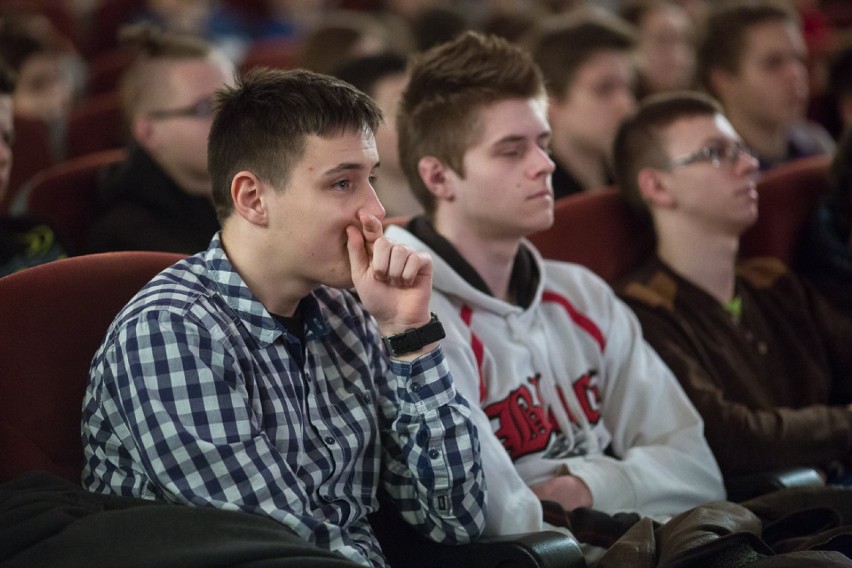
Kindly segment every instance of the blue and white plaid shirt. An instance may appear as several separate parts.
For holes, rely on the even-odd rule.
[[[303,366],[288,353],[287,344],[302,346],[260,303],[228,261],[216,235],[207,251],[180,261],[153,279],[118,315],[93,361],[83,409],[84,485],[92,491],[245,511],[272,517],[308,540],[368,566],[386,564],[365,516],[377,508],[377,491],[380,481],[409,523],[438,542],[466,542],[480,534],[485,521],[484,484],[479,457],[479,445],[466,401],[457,393],[440,348],[410,363],[391,361],[383,351],[375,323],[353,296],[345,291],[320,287],[300,303],[305,323],[306,356]]]

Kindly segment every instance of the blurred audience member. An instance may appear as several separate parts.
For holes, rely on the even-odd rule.
[[[300,54],[301,66],[316,73],[331,74],[339,66],[349,60],[390,50],[396,50],[396,40],[390,30],[381,19],[371,13],[343,10],[338,10],[326,14],[321,24],[306,36]],[[408,50],[402,48],[397,51],[404,53]]]
[[[419,51],[425,51],[434,46],[451,40],[471,27],[469,21],[461,10],[451,6],[437,6],[424,9],[415,14],[410,21],[410,25],[414,39],[414,50]]]
[[[245,52],[247,45],[251,40],[249,27],[241,12],[228,3],[211,0],[144,0],[144,7],[131,18],[127,23],[151,23],[165,30],[185,33],[200,36],[214,44],[234,61],[239,61]]]
[[[69,113],[74,103],[83,95],[85,69],[83,61],[68,40],[57,33],[47,18],[32,14],[6,12],[0,14],[0,57],[8,63],[17,76],[14,96],[14,110],[17,116],[44,121],[50,130],[51,148],[55,161],[63,157],[64,128]]]
[[[381,162],[377,178],[373,185],[388,217],[416,214],[422,211],[422,207],[411,191],[406,177],[401,169],[398,152],[396,126],[396,114],[400,97],[408,82],[406,70],[407,60],[404,56],[391,52],[357,58],[345,63],[335,71],[334,75],[348,82],[374,99],[384,116],[384,121],[376,133],[376,143]]]
[[[636,27],[638,38],[636,54],[637,68],[637,97],[641,98],[649,94],[660,92],[689,89],[695,86],[695,43],[693,22],[686,10],[675,0],[632,0],[624,5],[621,10],[622,17]]]
[[[813,217],[801,249],[797,265],[803,274],[827,297],[852,317],[852,129],[847,129],[840,141],[829,171],[831,187],[829,194],[822,199]]]
[[[299,40],[320,24],[325,11],[329,9],[333,2],[329,0],[262,0],[264,15],[262,19],[255,27],[257,39],[269,39],[273,38]]]
[[[65,257],[67,253],[50,227],[22,217],[0,217],[0,277],[35,265]],[[0,199],[7,189],[13,161],[12,144],[14,137],[13,112],[13,94],[15,87],[13,70],[0,62]]]
[[[481,29],[483,33],[503,38],[515,44],[522,44],[535,28],[539,20],[536,12],[528,10],[523,7],[518,7],[513,5],[492,10],[484,19],[481,25]]]
[[[739,135],[757,156],[761,170],[801,157],[833,152],[834,141],[824,127],[804,119],[809,100],[809,82],[806,64],[807,50],[795,13],[769,0],[759,1],[723,3],[708,14],[698,50],[698,75],[705,88],[722,102],[725,113]]]
[[[580,10],[545,22],[532,40],[531,51],[545,78],[549,96],[548,117],[553,133],[551,144],[552,156],[556,164],[552,179],[554,194],[557,198],[584,191],[598,189],[612,183],[610,153],[615,133],[621,121],[635,106],[633,87],[635,76],[632,60],[635,37],[631,26],[612,14],[596,10]]]
[[[100,190],[100,215],[92,227],[89,244],[92,251],[125,250],[152,250],[191,253],[204,249],[219,227],[211,199],[211,182],[207,168],[207,138],[212,121],[214,91],[234,78],[233,63],[209,43],[198,37],[177,32],[162,31],[148,25],[139,25],[123,30],[122,40],[139,51],[137,59],[122,78],[121,89],[122,102],[132,140],[127,160],[111,167]]]

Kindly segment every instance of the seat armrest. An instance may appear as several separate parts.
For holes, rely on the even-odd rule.
[[[397,515],[383,508],[370,516],[370,523],[391,566],[404,566],[408,568],[433,568],[437,566],[456,566],[468,568],[497,568],[510,566],[514,568],[585,568],[586,564],[581,548],[573,537],[557,531],[548,531],[482,538],[473,543],[458,545],[436,543],[418,533]]]
[[[726,489],[729,500],[736,502],[744,501],[760,495],[781,489],[793,487],[807,487],[824,486],[825,482],[821,475],[814,467],[793,467],[765,472],[730,477],[725,480]]]
[[[507,566],[514,568],[586,568],[586,563],[581,549],[576,539],[554,530],[494,537],[485,537],[473,543],[458,545],[441,544],[430,541],[418,535],[412,535],[410,540],[400,542],[401,546],[394,545],[389,546],[386,539],[382,539],[382,546],[391,566],[404,566],[408,568],[433,568],[437,566],[456,566],[468,568],[497,568]]]

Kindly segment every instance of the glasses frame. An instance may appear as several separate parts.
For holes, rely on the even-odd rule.
[[[670,171],[682,167],[701,162],[710,162],[715,169],[719,169],[723,161],[724,161],[734,166],[743,154],[753,159],[754,153],[745,144],[740,141],[733,141],[720,144],[705,146],[698,150],[683,157],[671,160],[667,165],[666,169]]]
[[[208,97],[196,102],[189,106],[173,109],[167,109],[148,111],[147,116],[153,120],[165,120],[184,117],[195,118],[208,118],[214,114],[214,102],[212,98]]]

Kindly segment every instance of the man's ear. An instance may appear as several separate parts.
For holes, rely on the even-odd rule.
[[[668,184],[663,171],[653,168],[647,167],[640,170],[637,176],[637,182],[641,198],[650,206],[664,207],[668,207],[672,205],[674,201],[673,197],[669,190]]]
[[[136,117],[132,119],[131,128],[131,133],[134,139],[141,147],[150,152],[151,149],[154,143],[154,124],[152,120],[144,116],[142,117]]]
[[[231,195],[235,212],[252,224],[266,226],[268,222],[267,193],[273,190],[260,180],[252,173],[248,171],[240,171],[233,178],[231,184]]]
[[[433,156],[423,156],[418,163],[418,171],[421,178],[428,189],[439,199],[452,200],[454,191],[449,179],[450,169],[440,160]]]
[[[711,91],[715,97],[722,100],[728,98],[727,94],[730,90],[732,85],[736,78],[735,75],[724,69],[720,68],[716,68],[711,70],[708,76],[709,86]]]

